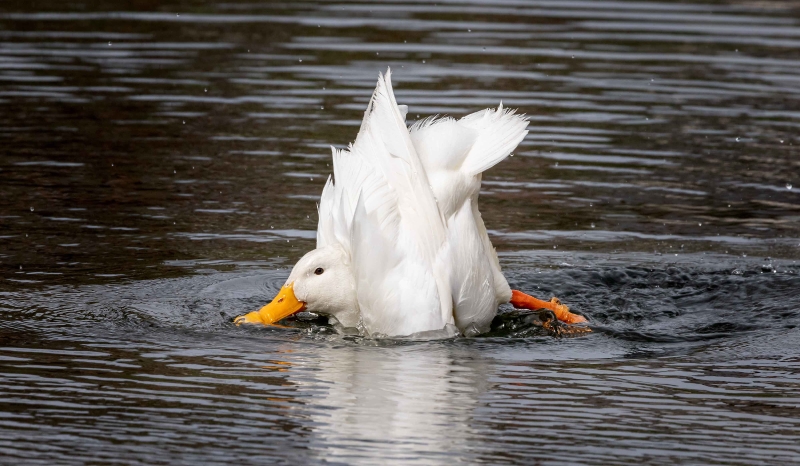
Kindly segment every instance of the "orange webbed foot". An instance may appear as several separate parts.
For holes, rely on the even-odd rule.
[[[516,308],[528,309],[533,311],[541,309],[551,310],[559,321],[569,324],[583,323],[588,322],[586,318],[580,315],[576,314],[570,312],[567,306],[562,304],[559,299],[554,297],[549,301],[545,301],[541,300],[517,290],[512,290],[512,296],[510,303]]]

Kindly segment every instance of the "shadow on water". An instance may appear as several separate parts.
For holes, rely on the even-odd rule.
[[[0,3],[0,460],[16,464],[262,464],[267,462],[357,464],[509,463],[772,464],[800,463],[800,299],[799,132],[800,11],[792,2],[480,2],[205,2]],[[307,317],[286,321],[287,328],[236,328],[231,319],[272,299],[294,262],[315,243],[316,201],[330,169],[329,145],[344,146],[354,138],[378,71],[393,68],[398,101],[410,106],[410,121],[436,113],[458,115],[503,103],[531,116],[531,131],[513,156],[484,175],[480,207],[511,286],[546,299],[553,295],[589,318],[594,333],[576,338],[551,338],[527,316],[503,307],[492,332],[481,337],[430,341],[372,340],[338,335],[324,320]]]

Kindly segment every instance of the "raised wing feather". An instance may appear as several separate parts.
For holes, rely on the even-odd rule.
[[[334,178],[325,187],[319,208],[318,247],[337,242],[350,253],[357,287],[358,300],[363,322],[368,332],[399,335],[440,328],[453,321],[449,284],[445,226],[427,179],[424,167],[410,138],[404,119],[405,111],[395,103],[389,71],[379,80],[355,142],[346,150],[334,150]]]

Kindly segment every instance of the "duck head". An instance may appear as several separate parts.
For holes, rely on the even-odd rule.
[[[359,317],[355,283],[348,253],[340,245],[330,245],[309,251],[298,261],[286,282],[272,301],[261,309],[236,318],[234,322],[238,325],[242,323],[252,323],[271,324],[291,315],[304,310],[311,312],[334,317],[345,327],[357,327]]]

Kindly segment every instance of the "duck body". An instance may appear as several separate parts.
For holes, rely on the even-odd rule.
[[[241,318],[243,322],[269,323],[301,309],[328,315],[344,327],[354,327],[366,335],[401,336],[454,328],[466,336],[486,332],[500,305],[512,299],[512,292],[503,274],[477,206],[482,173],[508,156],[527,134],[527,119],[501,107],[483,110],[461,118],[427,118],[408,128],[405,121],[406,107],[396,104],[389,70],[380,77],[355,141],[346,150],[333,149],[334,172],[325,185],[320,201],[317,247],[298,262],[274,303]]]

